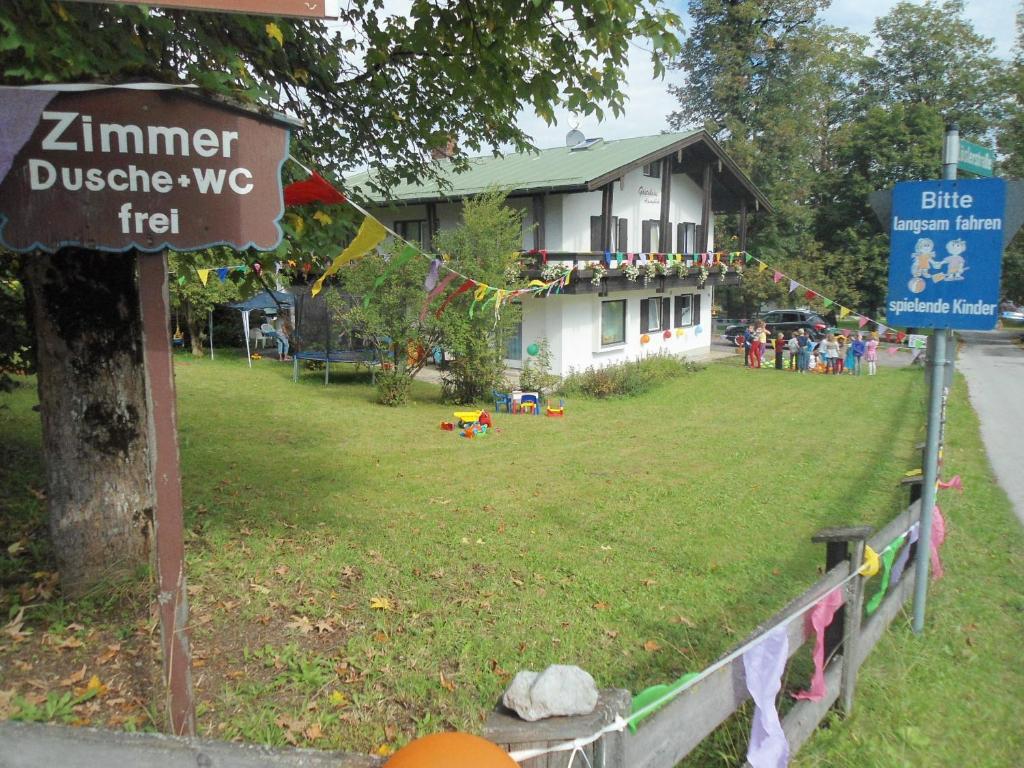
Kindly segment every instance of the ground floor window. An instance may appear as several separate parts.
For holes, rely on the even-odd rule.
[[[506,342],[506,352],[505,357],[509,360],[522,360],[522,321],[520,320],[510,331],[510,335]]]
[[[602,346],[607,346],[625,343],[626,319],[626,299],[618,300],[602,301],[601,306],[601,320],[600,329]]]
[[[674,327],[687,327],[699,324],[700,310],[700,294],[683,294],[675,297],[674,318]]]
[[[407,241],[422,244],[425,242],[424,237],[426,229],[426,220],[405,220],[405,221],[395,221],[395,230],[398,235]]]

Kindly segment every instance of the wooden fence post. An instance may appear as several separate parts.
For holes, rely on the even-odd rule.
[[[842,645],[842,672],[839,703],[840,710],[847,716],[851,711],[857,671],[857,644],[863,612],[864,579],[853,579],[846,591],[846,600],[825,631],[824,651],[826,660],[831,658],[837,649]],[[872,532],[871,526],[852,526],[825,529],[812,536],[813,543],[826,543],[826,572],[843,561],[848,560],[851,574],[860,569],[863,560],[866,540]]]
[[[594,711],[590,714],[571,717],[554,717],[532,722],[522,720],[514,713],[499,704],[487,719],[482,736],[509,751],[550,747],[562,742],[592,735],[615,720],[616,716],[629,717],[632,700],[629,691],[618,689],[600,690],[600,697]],[[627,768],[625,760],[625,733],[612,731],[583,750],[593,768]],[[559,752],[524,761],[521,768],[555,768],[567,765],[570,752]],[[586,763],[578,758],[575,765],[582,766]]]

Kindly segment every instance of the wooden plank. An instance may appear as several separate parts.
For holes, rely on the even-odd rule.
[[[826,695],[819,701],[802,700],[795,704],[785,717],[782,724],[790,747],[791,758],[815,731],[822,720],[839,697],[841,677],[841,665],[837,656],[825,671]]]
[[[299,749],[276,749],[260,745],[230,743],[177,737],[161,734],[128,733],[92,728],[81,728],[6,721],[0,723],[0,742],[3,746],[1,763],[6,768],[36,768],[49,765],[63,765],[78,768],[109,768],[113,766],[145,766],[149,768],[266,768],[375,768],[383,764],[383,759],[367,755]]]
[[[734,660],[685,691],[642,724],[637,733],[626,737],[626,765],[632,768],[672,768],[749,698],[741,656]],[[830,571],[814,585],[761,625],[746,640],[734,647],[741,647],[755,637],[770,629],[795,611],[814,603],[841,583],[848,574],[848,566],[844,562]],[[787,628],[790,658],[798,651],[805,641],[805,623],[802,617],[790,622]]]
[[[849,715],[852,710],[857,673],[856,659],[864,608],[864,594],[865,578],[855,578],[849,585],[848,599],[841,610],[845,627],[849,634],[842,637],[842,651],[843,655],[840,698],[840,707],[844,715]],[[852,573],[859,568],[863,558],[865,546],[864,540],[855,542],[849,567]]]
[[[905,569],[900,582],[896,587],[892,588],[875,613],[862,624],[862,629],[857,642],[857,661],[855,667],[859,668],[908,600],[912,597],[916,580],[915,568],[912,560]]]
[[[821,543],[844,542],[867,539],[871,534],[874,529],[870,526],[864,525],[858,525],[856,526],[841,526],[824,528],[812,535],[811,540],[814,543]]]
[[[908,530],[916,522],[920,520],[920,502],[916,501],[868,540],[867,545],[877,552],[885,548],[895,537]]]
[[[672,250],[670,243],[672,234],[669,225],[671,189],[672,173],[672,156],[667,156],[661,162],[661,181],[659,227],[659,241],[657,247],[658,252],[664,253]]]

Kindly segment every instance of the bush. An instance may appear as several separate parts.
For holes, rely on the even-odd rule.
[[[395,407],[406,404],[412,381],[411,377],[404,375],[393,367],[386,367],[376,373],[376,384],[379,402],[384,405]]]
[[[628,361],[599,368],[590,367],[580,372],[573,371],[563,380],[561,392],[566,395],[577,395],[600,398],[619,396],[635,396],[646,392],[659,383],[701,370],[705,366],[668,354],[660,354],[633,361]]]
[[[519,377],[519,388],[525,391],[534,392],[544,395],[554,388],[559,382],[559,377],[550,372],[551,364],[550,344],[545,337],[536,342],[538,349],[536,356],[528,356],[524,359],[522,368]]]

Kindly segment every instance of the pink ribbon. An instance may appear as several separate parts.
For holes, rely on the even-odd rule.
[[[824,677],[824,631],[831,623],[836,612],[843,603],[843,593],[841,588],[836,588],[822,599],[812,610],[808,618],[808,622],[815,635],[815,643],[812,656],[814,664],[814,669],[809,690],[795,693],[793,698],[820,701],[826,695],[826,685]]]
[[[941,579],[944,573],[938,550],[944,542],[946,535],[945,521],[940,509],[936,504],[933,511],[933,518],[932,522],[930,547],[931,563],[933,574],[935,580]]]
[[[783,278],[784,277],[782,273],[776,270],[773,275],[773,282],[775,283],[779,283]]]
[[[947,482],[941,481],[936,482],[939,489],[948,489],[953,488],[963,493],[963,484],[960,475],[956,475]]]
[[[863,328],[869,322],[868,318],[864,316],[860,316],[858,323],[859,328]]]
[[[428,295],[424,303],[418,321],[423,322],[429,310],[429,307],[433,300],[444,291],[451,282],[457,277],[457,273],[453,272],[449,272],[434,288]]]

